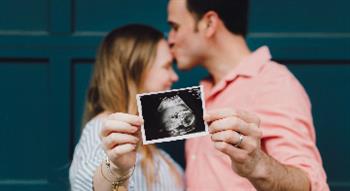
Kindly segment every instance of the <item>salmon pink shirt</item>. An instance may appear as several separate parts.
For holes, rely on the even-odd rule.
[[[218,83],[214,86],[213,81],[209,78],[202,81],[205,97],[207,110],[219,108],[227,108],[247,110],[258,115],[261,120],[261,124],[260,128],[263,130],[262,149],[268,154],[283,164],[291,165],[304,170],[307,174],[311,184],[312,191],[329,191],[326,179],[326,175],[322,165],[322,161],[316,145],[315,131],[311,113],[311,105],[307,94],[302,86],[286,67],[271,60],[271,56],[268,48],[265,46],[258,49],[245,59]],[[186,178],[188,191],[230,191],[234,190],[241,191],[251,191],[256,190],[247,179],[239,176],[231,169],[231,162],[228,156],[216,150],[213,146],[209,135],[202,137],[190,139],[186,141]]]

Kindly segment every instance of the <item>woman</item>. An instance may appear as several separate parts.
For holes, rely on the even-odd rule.
[[[173,82],[177,81],[178,77],[172,67],[172,57],[167,43],[160,32],[150,27],[142,25],[129,25],[114,30],[107,35],[103,41],[98,52],[92,78],[88,92],[87,101],[84,116],[84,128],[80,140],[75,149],[73,160],[70,170],[70,180],[72,190],[171,190],[183,190],[182,171],[178,165],[164,152],[151,145],[143,147],[140,143],[140,127],[144,122],[137,114],[136,97],[137,93],[165,90],[170,88]]]

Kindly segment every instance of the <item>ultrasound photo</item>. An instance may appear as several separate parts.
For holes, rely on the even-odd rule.
[[[188,88],[178,89],[160,92],[155,92],[144,94],[137,94],[137,101],[139,114],[144,118],[144,124],[141,128],[143,144],[148,144],[172,141],[201,136],[209,134],[207,125],[203,119],[204,106],[202,86],[196,86]]]

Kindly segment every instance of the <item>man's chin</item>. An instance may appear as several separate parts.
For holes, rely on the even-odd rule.
[[[177,68],[182,71],[187,71],[191,69],[192,69],[192,68],[191,64],[190,64],[183,62],[177,62]]]
[[[193,69],[196,65],[196,63],[194,63],[192,59],[189,58],[191,57],[185,56],[181,56],[177,55],[177,56],[174,60],[176,64],[178,69],[182,71],[185,71]]]

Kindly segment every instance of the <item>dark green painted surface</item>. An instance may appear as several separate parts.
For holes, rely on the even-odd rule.
[[[314,119],[314,124],[317,131],[317,142],[322,154],[325,168],[328,174],[329,181],[332,182],[345,183],[349,180],[348,169],[350,169],[349,158],[350,160],[349,143],[348,138],[350,134],[350,121],[348,120],[350,116],[350,110],[348,109],[350,105],[350,87],[349,83],[350,73],[350,62],[335,62],[321,61],[313,63],[308,63],[304,61],[292,62],[288,63],[288,66],[301,81],[304,85],[311,98],[313,107],[312,110]]]
[[[0,173],[0,179],[16,179],[20,180],[35,179],[39,179],[46,174],[47,162],[47,158],[32,154],[34,153],[47,153],[47,148],[46,144],[48,140],[47,138],[48,114],[48,70],[47,63],[40,63],[40,61],[26,62],[7,61],[6,63],[0,63],[0,70],[1,98],[0,102],[1,108],[0,114],[3,128],[0,129],[0,140],[5,140],[10,142],[1,141],[1,159],[8,162],[4,163],[0,163],[0,168],[8,173]],[[18,163],[17,159],[22,158],[24,155],[27,162]],[[19,173],[13,170],[14,167],[21,169],[22,173]],[[42,164],[43,168],[35,169]]]
[[[9,33],[25,31],[34,31],[32,32],[46,31],[48,27],[49,22],[48,17],[48,5],[49,1],[45,0],[34,0],[28,1],[14,0],[10,1],[6,0],[7,1],[1,1],[0,12],[1,12],[0,19],[0,25],[2,32],[8,31]]]
[[[48,85],[48,64],[47,60],[7,60],[0,61],[0,78],[1,96],[0,103],[1,107],[0,112],[1,125],[0,132],[0,151],[1,155],[0,172],[0,186],[7,185],[14,183],[19,185],[32,184],[30,185],[41,186],[47,184],[45,177],[47,173],[48,165],[48,157],[42,154],[48,153],[48,139],[47,135],[48,121],[48,96],[49,92]]]
[[[97,1],[91,0],[76,0],[74,4],[76,8],[74,12],[75,16],[74,22],[76,23],[76,28],[75,26],[74,31],[79,32],[85,32],[89,33],[94,32],[104,32],[110,30],[111,28],[130,23],[137,23],[141,21],[146,24],[151,25],[159,29],[164,31],[167,27],[166,19],[166,1],[162,0],[145,1],[145,0],[122,1],[114,2],[116,1],[106,0]]]
[[[129,23],[140,22],[154,26],[166,33],[167,29],[166,18],[166,0],[145,1],[141,0],[126,1],[110,0],[95,1],[91,0],[34,0],[30,1],[2,0],[0,4],[0,155],[0,190],[68,190],[68,171],[73,149],[80,135],[80,125],[87,85],[88,85],[97,46],[103,35],[114,27]],[[269,45],[274,58],[289,67],[305,87],[309,94],[313,105],[314,120],[317,132],[317,143],[320,149],[332,189],[337,191],[350,190],[350,178],[348,174],[350,155],[348,138],[350,134],[349,112],[350,102],[350,17],[347,12],[350,2],[346,0],[337,0],[332,2],[324,0],[266,1],[252,0],[252,5],[248,40],[250,47],[254,49],[262,45]],[[181,72],[179,82],[173,86],[176,88],[195,85],[207,73],[202,69],[196,69],[190,72]],[[184,166],[183,149],[183,142],[163,143],[158,145],[166,150]]]
[[[89,81],[90,77],[92,74],[93,61],[76,61],[73,65],[73,84],[74,86],[72,92],[73,90],[74,107],[74,111],[73,115],[76,115],[73,117],[74,123],[74,127],[78,127],[81,126],[82,122],[82,117],[84,108],[86,93],[87,87],[88,89]],[[74,132],[73,139],[73,144],[74,146],[77,142],[80,134],[81,128],[75,128],[73,134]]]
[[[306,1],[302,0],[284,1],[274,0],[264,1],[252,0],[251,17],[252,17],[251,24],[251,32],[270,33],[270,32],[301,33],[321,33],[326,36],[330,33],[349,33],[350,29],[349,21],[348,0],[337,0],[333,1],[319,0],[310,0]]]

